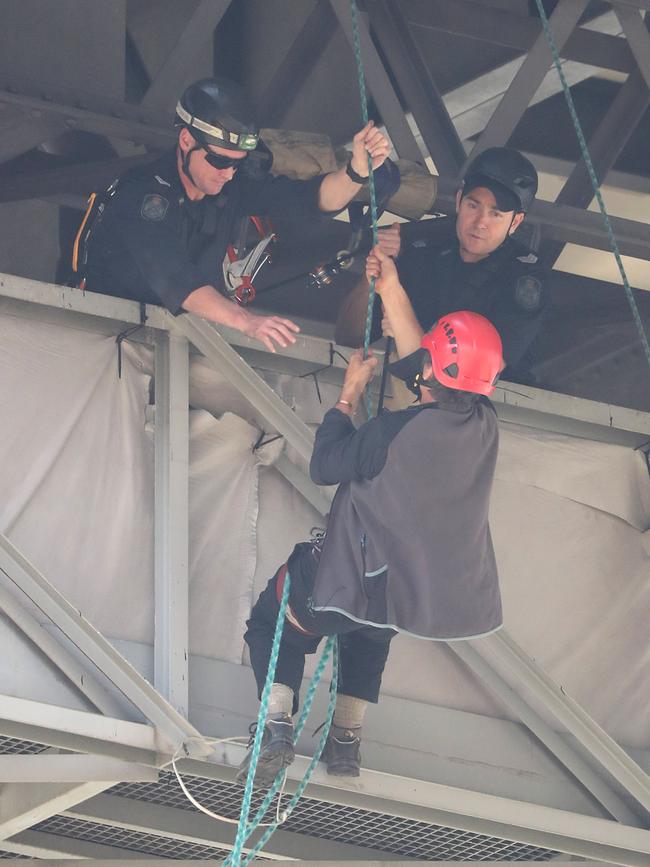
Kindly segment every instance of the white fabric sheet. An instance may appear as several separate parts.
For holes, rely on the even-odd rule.
[[[0,438],[0,527],[90,621],[108,637],[153,642],[153,436],[147,420],[150,352],[125,345],[122,380],[117,378],[115,339],[73,329],[4,315],[0,319],[0,399],[3,410]],[[491,513],[492,527],[500,571],[507,627],[516,640],[622,744],[650,748],[650,711],[646,697],[650,671],[649,482],[643,456],[629,449],[504,424]],[[274,443],[252,452],[260,431],[230,386],[200,363],[194,363],[190,447],[190,651],[236,663],[246,659],[241,635],[251,602],[296,542],[323,521],[271,466],[282,445]],[[444,645],[400,637],[395,640],[384,681],[385,693],[504,718],[507,714]],[[316,422],[328,404],[329,389],[323,389],[324,405],[319,404],[313,386],[274,375],[273,383],[306,421]]]

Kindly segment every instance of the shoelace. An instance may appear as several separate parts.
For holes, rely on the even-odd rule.
[[[249,731],[249,739],[247,745],[247,749],[250,749],[254,741],[255,736],[257,729],[257,721],[256,721],[249,724],[248,733]]]
[[[329,736],[340,743],[351,743],[355,741],[360,741],[360,736],[353,734],[353,729],[344,729],[347,739],[343,740],[335,735],[333,730],[340,727],[332,725]],[[324,727],[325,721],[316,728],[312,734],[314,738],[318,732]]]

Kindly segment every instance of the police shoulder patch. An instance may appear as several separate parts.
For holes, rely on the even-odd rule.
[[[535,312],[541,305],[541,282],[535,277],[527,275],[518,278],[515,288],[515,301],[519,307],[528,312]]]
[[[160,195],[153,193],[149,193],[144,196],[140,210],[141,216],[145,219],[153,221],[162,221],[166,215],[169,205],[169,200]]]

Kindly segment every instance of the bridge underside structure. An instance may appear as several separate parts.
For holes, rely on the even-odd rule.
[[[189,316],[175,318],[158,308],[147,308],[146,325],[122,342],[119,378],[115,337],[141,322],[137,304],[5,275],[0,279],[9,429],[21,433],[25,401],[39,403],[55,457],[44,447],[41,468],[29,467],[31,448],[14,443],[14,468],[5,471],[9,496],[0,548],[3,644],[8,665],[2,677],[0,826],[5,853],[42,858],[221,858],[233,844],[233,826],[202,815],[189,804],[169,767],[172,754],[185,743],[179,768],[194,797],[219,816],[235,817],[241,794],[233,775],[245,747],[225,741],[213,747],[202,739],[241,736],[255,713],[254,689],[237,631],[253,598],[295,537],[327,511],[328,493],[312,485],[305,471],[314,420],[337,394],[344,363],[322,338],[303,337],[287,356],[272,356]],[[648,862],[648,753],[643,743],[644,698],[628,691],[646,668],[638,653],[647,612],[643,539],[645,460],[650,421],[646,414],[519,386],[506,389],[497,403],[503,429],[493,526],[498,551],[501,531],[512,534],[500,567],[511,628],[486,639],[442,645],[402,638],[396,644],[381,704],[369,720],[361,781],[335,780],[319,769],[298,808],[269,844],[268,858],[310,860],[549,860],[568,855],[636,866]],[[584,610],[570,610],[535,630],[534,592],[546,564],[530,545],[538,529],[522,526],[541,517],[548,522],[540,543],[568,559],[571,577],[546,574],[552,617],[566,604],[563,593],[582,593]],[[112,560],[96,511],[118,488],[124,528],[141,518]],[[584,531],[582,519],[607,543],[592,542],[597,557],[612,555],[599,576],[570,553],[569,538]],[[250,510],[226,528],[216,518],[240,506],[231,484],[240,481],[244,453],[257,465],[257,478],[242,492]],[[73,387],[84,407],[60,444],[60,419],[50,412],[47,392],[59,406]],[[229,562],[231,533],[238,553],[253,540],[252,582],[213,563]],[[571,684],[606,721],[636,745],[622,748],[571,695]],[[590,463],[597,483],[566,495],[554,475],[587,475]],[[619,630],[617,645],[596,652],[590,677],[581,656]],[[132,461],[141,460],[135,441],[145,442],[149,492]],[[35,392],[28,399],[11,379],[35,373]],[[513,527],[506,499],[528,510],[521,527]],[[615,573],[620,597],[616,605],[599,595]],[[112,436],[90,442],[105,420],[105,405],[112,412]],[[601,682],[604,661],[619,673],[623,686]],[[299,780],[307,762],[300,757],[291,769],[288,790]],[[609,506],[598,497],[611,473],[626,480],[609,486]],[[521,468],[534,458],[540,465],[531,485]],[[108,466],[99,490],[87,467]],[[149,405],[148,366],[155,375],[155,403]],[[255,534],[240,529],[258,511]],[[583,637],[583,615],[593,624],[594,636]],[[299,751],[308,756],[314,741],[305,737]],[[315,714],[324,713],[326,695],[320,696]],[[36,531],[46,512],[50,528]],[[91,526],[78,526],[87,510]],[[612,696],[622,705],[612,713]]]
[[[13,33],[0,56],[0,272],[0,489],[0,630],[4,652],[0,673],[0,856],[14,858],[157,861],[223,859],[232,848],[235,827],[192,808],[174,776],[170,759],[185,744],[178,768],[194,798],[226,819],[237,815],[241,793],[233,780],[244,746],[219,739],[245,735],[257,705],[241,634],[250,603],[295,542],[324,520],[333,492],[314,486],[306,472],[315,426],[338,392],[349,351],[331,341],[337,305],[355,277],[345,273],[325,294],[291,278],[345,246],[347,226],[337,221],[312,227],[281,223],[277,259],[264,280],[285,285],[259,297],[265,308],[301,318],[302,336],[291,350],[274,356],[239,334],[161,310],[64,287],[64,259],[88,192],[174,143],[169,121],[179,90],[201,75],[236,72],[256,99],[264,126],[328,134],[336,148],[345,144],[360,124],[347,0],[183,0],[120,0],[94,5],[78,0],[4,0],[5,31]],[[650,863],[650,761],[647,641],[650,405],[647,368],[584,169],[534,4],[516,0],[369,0],[361,4],[362,42],[373,115],[387,127],[398,157],[438,175],[434,212],[451,213],[455,188],[467,158],[488,145],[511,144],[527,152],[541,172],[541,196],[526,221],[552,271],[553,313],[538,347],[538,388],[505,383],[495,396],[503,434],[491,518],[504,595],[507,630],[473,643],[440,644],[399,637],[394,643],[380,706],[370,711],[364,738],[364,772],[358,781],[334,780],[319,769],[296,811],[268,843],[265,859],[328,862],[568,861],[641,865]],[[650,43],[646,0],[545,2],[643,321],[650,321],[649,160]],[[286,789],[295,790],[315,741],[304,735]],[[325,713],[325,694],[315,701],[314,729]]]

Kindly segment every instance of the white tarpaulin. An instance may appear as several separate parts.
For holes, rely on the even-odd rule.
[[[0,431],[0,528],[70,601],[106,636],[152,644],[153,630],[153,437],[147,409],[149,400],[148,351],[124,345],[122,379],[118,379],[114,338],[4,315],[0,319],[0,396],[4,414]],[[642,454],[624,448],[504,424],[492,506],[492,527],[500,570],[506,623],[513,637],[621,743],[649,748],[650,711],[648,707],[650,594],[648,532],[650,509],[648,474]],[[233,413],[233,393],[218,376],[208,376],[201,361],[198,387],[194,381],[190,427],[190,485],[191,651],[235,663],[245,658],[241,635],[252,600],[298,540],[323,521],[271,466],[282,445],[276,442],[254,451],[259,428]],[[444,645],[400,637],[396,638],[383,685],[387,693],[453,708],[504,717],[505,713]],[[306,380],[297,381],[293,402],[306,421],[315,421],[331,401],[331,387],[321,388],[324,404],[305,399]],[[292,377],[274,377],[274,385],[291,399]]]

